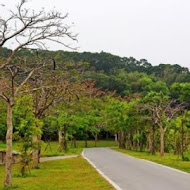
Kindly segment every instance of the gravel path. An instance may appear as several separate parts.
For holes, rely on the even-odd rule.
[[[97,169],[101,173],[109,179],[119,187],[115,189],[130,190],[190,190],[190,174],[183,172],[170,168],[163,166],[144,160],[139,159],[129,156],[123,154],[115,151],[108,148],[93,148],[89,149],[85,149],[83,153],[84,157],[86,157]]]
[[[55,160],[65,159],[70,158],[74,158],[79,156],[77,155],[69,155],[67,156],[61,156],[47,157],[42,157],[40,158],[40,162],[50,161]]]

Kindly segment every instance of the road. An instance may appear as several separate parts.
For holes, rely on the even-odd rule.
[[[123,190],[190,190],[190,174],[188,174],[172,169],[150,162],[132,157],[115,151],[108,148],[92,148],[90,149],[85,149],[83,153],[86,158],[92,163],[107,177],[113,182],[119,186]]]

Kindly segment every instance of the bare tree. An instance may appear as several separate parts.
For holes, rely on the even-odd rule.
[[[65,82],[55,83],[55,80],[53,85],[49,85],[52,87],[51,88],[47,88],[46,86],[41,84],[41,81],[37,80],[40,82],[39,86],[33,87],[41,90],[35,91],[33,91],[33,98],[34,106],[33,110],[35,118],[39,120],[41,119],[41,118],[44,114],[50,107],[54,106],[62,101],[64,101],[65,97],[66,96],[68,92],[67,91],[68,88],[71,88],[71,85],[69,83]],[[36,168],[38,165],[40,157],[40,148],[39,143],[41,140],[41,135],[37,136],[34,136],[33,139],[33,143],[36,144],[36,149],[35,147],[32,154],[33,160],[33,168]],[[36,125],[37,128],[40,128],[38,127],[40,126]],[[41,88],[40,87],[40,86],[44,86]]]
[[[47,13],[43,9],[38,12],[33,11],[25,7],[27,0],[21,0],[17,6],[15,11],[11,11],[9,18],[5,19],[0,15],[0,47],[4,47],[7,42],[15,44],[15,48],[7,59],[5,63],[0,66],[2,68],[10,63],[15,55],[20,49],[25,48],[29,48],[33,47],[41,49],[46,47],[46,41],[51,41],[65,46],[71,48],[69,44],[66,44],[63,40],[63,38],[68,38],[72,40],[76,40],[77,35],[73,35],[73,34],[70,30],[70,26],[65,24],[65,20],[68,16],[68,14],[62,15],[63,14],[54,10]]]
[[[9,43],[14,44],[14,49],[10,53],[8,57],[4,58],[2,64],[0,64],[0,97],[7,102],[7,129],[6,142],[7,146],[6,153],[5,176],[4,186],[12,186],[11,174],[12,164],[12,137],[13,129],[12,116],[13,118],[12,112],[15,101],[15,99],[19,94],[38,90],[43,87],[34,88],[29,90],[25,88],[29,80],[33,75],[44,67],[46,63],[45,61],[41,62],[41,61],[33,63],[34,67],[26,68],[27,63],[23,66],[24,59],[20,60],[17,59],[17,55],[19,51],[24,48],[32,48],[39,49],[46,48],[46,42],[50,41],[61,44],[66,47],[70,47],[68,44],[64,43],[65,38],[67,39],[76,40],[76,35],[73,35],[70,30],[70,26],[65,24],[65,20],[68,16],[68,14],[63,15],[55,10],[46,13],[44,9],[38,12],[33,11],[26,7],[26,0],[21,0],[14,11],[10,11],[10,15],[7,19],[0,15],[0,50],[4,47]]]
[[[148,103],[140,106],[145,110],[148,110],[151,114],[151,116],[147,119],[150,120],[155,124],[159,126],[160,132],[160,154],[163,158],[164,154],[165,144],[164,140],[165,132],[167,131],[169,124],[170,120],[174,118],[176,115],[178,113],[185,108],[186,105],[183,103],[178,104],[176,100],[172,100],[168,101],[163,100],[158,103]]]

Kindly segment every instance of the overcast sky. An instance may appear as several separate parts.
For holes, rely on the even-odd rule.
[[[154,65],[161,63],[179,64],[190,68],[190,0],[29,0],[31,7],[37,8],[44,7],[49,10],[54,7],[64,13],[69,12],[69,21],[74,23],[75,26],[73,30],[79,34],[78,39],[79,41],[77,46],[81,46],[78,51],[85,51],[98,52],[103,51],[126,57],[132,56],[138,59],[145,58]],[[19,2],[16,0],[0,0],[0,2],[7,4],[13,4],[13,2]],[[61,49],[61,46],[50,45],[52,49]]]

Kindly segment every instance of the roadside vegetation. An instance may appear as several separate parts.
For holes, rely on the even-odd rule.
[[[54,142],[43,142],[41,146],[41,157],[61,156],[66,155],[80,155],[85,147],[85,142],[83,141],[76,141],[76,148],[75,148],[71,146],[71,142],[68,142],[68,150],[67,152],[61,151],[60,153],[59,148],[59,143],[56,141],[52,141]],[[98,140],[95,147],[95,141],[89,139],[87,148],[104,147],[118,147],[118,142],[116,142],[112,140]],[[13,150],[17,152],[20,152],[22,149],[22,143],[17,142],[13,142]],[[6,150],[6,144],[2,142],[0,142],[0,151]]]
[[[78,158],[73,158],[69,159],[52,161],[44,162],[40,164],[40,169],[32,169],[32,176],[17,176],[19,169],[19,165],[14,165],[13,170],[13,181],[15,189],[24,190],[39,190],[43,189],[50,190],[61,190],[65,189],[70,190],[76,190],[80,189],[89,190],[95,189],[102,190],[113,190],[114,188],[106,181],[91,167],[87,161],[80,157]],[[3,189],[3,185],[4,167],[0,165],[0,189]]]

